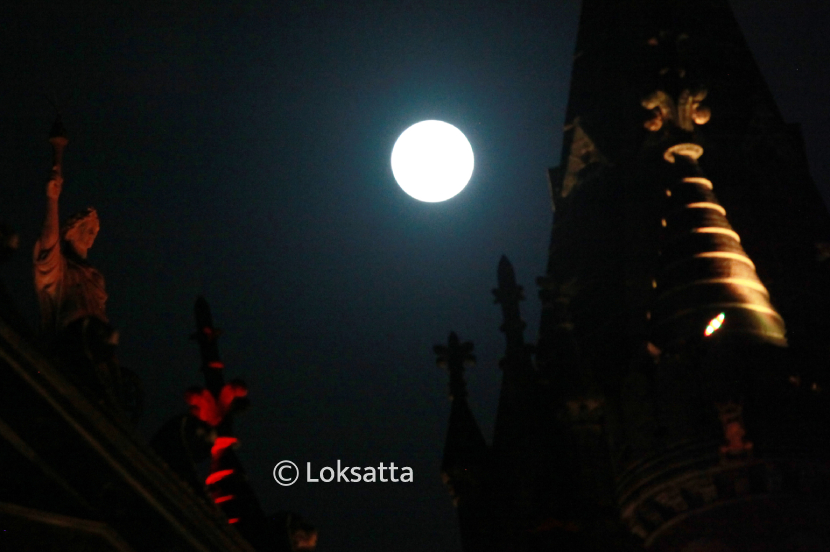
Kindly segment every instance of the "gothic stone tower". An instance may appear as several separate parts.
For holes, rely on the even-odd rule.
[[[502,363],[504,380],[492,446],[482,446],[474,423],[449,433],[443,469],[445,478],[454,487],[466,550],[569,551],[596,550],[717,551],[830,550],[830,447],[827,368],[830,364],[830,218],[809,175],[799,128],[783,121],[743,39],[726,0],[583,0],[560,167],[549,170],[554,219],[547,273],[538,280],[543,308],[537,344],[524,344],[518,304],[522,294],[506,258],[500,263],[497,300],[503,307],[507,352]]]

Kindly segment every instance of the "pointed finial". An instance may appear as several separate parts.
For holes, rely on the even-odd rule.
[[[526,325],[521,318],[519,304],[524,298],[522,286],[517,285],[514,269],[508,259],[503,255],[500,260],[498,267],[497,276],[499,287],[493,290],[496,303],[502,306],[503,322],[499,330],[505,333],[507,341],[507,358],[523,358],[525,349],[523,334]]]
[[[194,312],[197,328],[213,327],[213,321],[209,305],[203,296],[198,296],[194,305]]]
[[[189,337],[198,341],[207,343],[215,340],[221,335],[222,331],[218,329],[214,328],[211,311],[208,303],[203,296],[198,296],[194,306],[194,314],[197,331]]]
[[[465,342],[461,343],[456,333],[452,331],[449,336],[447,345],[434,345],[434,351],[437,356],[436,364],[441,368],[448,369],[450,376],[450,396],[452,400],[465,398],[467,395],[465,382],[463,376],[464,369],[475,366],[475,356],[471,354],[473,347],[472,342]]]
[[[495,296],[495,302],[504,305],[508,303],[516,303],[518,306],[518,302],[524,300],[523,290],[522,286],[517,285],[514,269],[506,256],[502,255],[498,266],[497,275],[498,287],[492,291]]]
[[[196,340],[199,346],[202,363],[201,369],[205,376],[207,389],[217,398],[225,385],[222,373],[225,366],[220,357],[218,346],[218,338],[221,334],[220,330],[214,328],[210,307],[204,297],[198,296],[194,306],[194,314],[196,325],[196,331],[190,338]]]
[[[506,255],[502,255],[499,262],[498,269],[498,282],[500,287],[511,287],[516,285],[515,273],[512,265]]]

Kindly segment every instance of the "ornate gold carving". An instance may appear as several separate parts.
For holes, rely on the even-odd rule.
[[[692,233],[697,233],[720,234],[725,235],[730,237],[734,239],[740,244],[740,236],[733,230],[725,228],[719,227],[698,227],[692,229]]]
[[[703,153],[703,148],[697,144],[689,143],[680,143],[682,144],[677,144],[666,149],[664,153],[664,159],[670,163],[674,163],[676,154],[677,155],[688,157],[696,161]]]
[[[676,100],[662,90],[658,90],[645,97],[641,103],[644,108],[653,112],[654,116],[644,123],[645,128],[653,132],[657,131],[670,122],[682,129],[691,132],[695,124],[702,125],[708,122],[711,116],[710,108],[700,105],[708,93],[704,88],[693,93],[687,89],[682,91]]]
[[[716,203],[708,202],[693,202],[685,205],[685,209],[709,209],[714,210],[721,214],[722,216],[726,216],[726,211],[723,207]]]
[[[707,94],[707,90],[696,83],[690,83],[687,77],[686,59],[682,52],[681,44],[689,38],[684,32],[679,34],[664,31],[647,41],[649,45],[659,50],[658,59],[659,64],[655,67],[659,80],[655,90],[642,99],[641,105],[654,114],[644,124],[645,128],[654,133],[670,125],[687,132],[693,132],[694,126],[706,124],[712,115],[710,109],[701,105]]]
[[[698,184],[702,185],[711,191],[713,188],[713,184],[709,179],[701,177],[684,177],[681,182],[686,183],[694,184]]]

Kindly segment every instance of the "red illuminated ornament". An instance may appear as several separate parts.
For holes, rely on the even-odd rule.
[[[188,391],[185,396],[185,400],[191,407],[191,413],[203,421],[215,427],[221,423],[230,409],[233,401],[237,398],[245,397],[248,391],[245,385],[239,382],[233,382],[224,384],[220,392],[218,402],[214,397],[212,393],[207,389],[202,388]]]
[[[723,404],[717,404],[720,419],[722,423],[724,436],[726,443],[720,447],[720,453],[733,456],[751,453],[754,444],[745,440],[746,432],[742,416],[742,406],[731,402]]]
[[[224,451],[226,449],[234,444],[238,443],[238,439],[234,437],[222,436],[216,438],[211,449],[211,453],[212,457],[216,458],[220,456]]]
[[[728,443],[721,447],[721,453],[727,453],[736,454],[752,450],[754,444],[744,441],[746,433],[741,422],[736,421],[732,421],[725,424],[724,433]]]
[[[222,470],[214,472],[209,475],[205,481],[206,485],[211,485],[219,481],[232,474],[235,471],[232,469],[228,469],[226,470]]]
[[[720,313],[719,315],[711,320],[705,330],[704,335],[709,336],[719,329],[720,329],[725,319],[725,313]]]

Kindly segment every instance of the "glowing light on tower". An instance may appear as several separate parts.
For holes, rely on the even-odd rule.
[[[725,319],[725,313],[722,312],[716,317],[711,320],[705,330],[704,335],[709,336],[711,335],[721,327]]]

